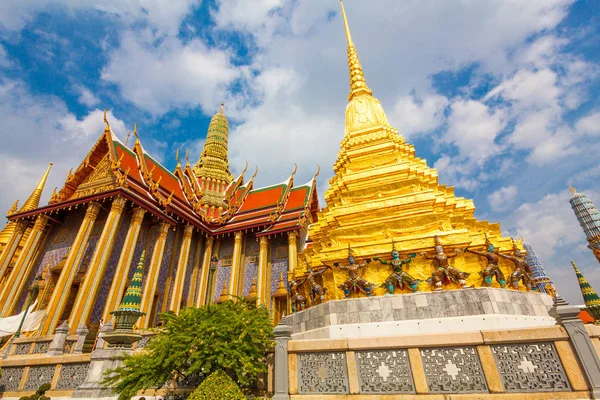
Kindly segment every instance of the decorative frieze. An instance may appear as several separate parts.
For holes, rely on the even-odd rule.
[[[446,348],[441,348],[421,349],[420,351],[424,370],[430,394],[431,393],[461,393],[488,392],[486,381],[477,352],[475,347],[450,347]]]
[[[70,390],[75,389],[85,382],[86,377],[88,371],[89,363],[75,363],[73,364],[63,364],[60,371],[60,375],[58,380],[56,386],[55,390]]]
[[[13,355],[25,355],[30,353],[31,347],[31,343],[29,342],[27,343],[19,343],[14,345],[15,350],[13,351]]]
[[[27,380],[23,388],[24,391],[37,390],[42,384],[51,383],[53,378],[55,369],[55,365],[46,365],[42,366],[30,366],[29,372]]]
[[[372,351],[366,351],[356,352],[356,363],[358,371],[358,376],[361,393],[378,393],[382,394],[393,393],[415,393],[415,389],[407,350],[403,349],[400,350]]]
[[[336,352],[332,353],[311,353],[299,354],[298,359],[298,386],[300,394],[346,394],[349,392],[346,354],[342,352]]]
[[[45,341],[43,342],[36,342],[33,349],[32,354],[44,354],[48,352],[49,346],[51,342],[52,341]]]
[[[537,344],[522,344],[496,345],[491,347],[504,388],[506,392],[544,392],[567,391],[571,390],[566,374],[553,343],[539,343]]]

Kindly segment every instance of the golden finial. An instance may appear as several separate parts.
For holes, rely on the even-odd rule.
[[[342,15],[345,27],[346,34],[348,45],[353,44],[351,35],[344,6],[342,0],[340,0]]]
[[[104,116],[103,116],[105,124],[106,124],[105,131],[110,131],[110,125],[107,118],[107,112],[111,109],[109,108],[108,108],[104,110]]]
[[[136,140],[139,140],[139,137],[137,133],[137,127],[138,123],[137,121],[134,125],[134,129],[133,133],[136,138]]]
[[[246,161],[246,163],[245,167],[241,173],[240,175],[243,176],[247,170],[248,168],[248,161]]]
[[[318,176],[319,176],[321,169],[319,165],[317,164],[318,169],[317,170],[317,171],[314,176],[313,179],[317,177]]]
[[[16,200],[13,205],[8,212],[7,215],[11,215],[16,213],[18,209],[18,206],[19,200]]]
[[[125,146],[127,146],[129,138],[130,138],[131,134],[130,130],[129,132],[128,130],[125,143]]]
[[[255,168],[255,173],[253,175],[250,180],[252,181],[257,175],[258,173],[258,166],[255,166],[256,170]]]
[[[569,190],[573,193],[573,195],[577,194],[577,193],[576,189],[572,186],[569,186]]]
[[[180,163],[179,154],[180,147],[178,148],[177,148],[175,157],[177,162],[177,166],[180,167]]]
[[[356,96],[361,94],[372,95],[372,91],[367,85],[357,52],[352,40],[348,22],[344,6],[342,0],[340,0],[341,9],[345,27],[348,46],[348,63],[350,74],[350,94],[348,98],[350,101]]]
[[[223,114],[224,112],[224,102],[222,102],[220,108],[219,113]]]
[[[189,163],[189,149],[186,149],[185,157],[186,161],[186,165],[190,164]]]

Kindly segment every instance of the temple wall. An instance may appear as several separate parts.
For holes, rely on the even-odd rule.
[[[248,295],[253,279],[257,281],[258,275],[258,259],[260,246],[258,240],[258,239],[254,233],[249,233],[245,235],[245,257],[243,263],[243,288],[242,293],[244,297]]]
[[[48,266],[52,267],[60,262],[63,257],[68,253],[79,229],[81,223],[85,214],[85,209],[81,208],[73,211],[67,216],[61,224],[54,224],[49,228],[48,235],[49,235],[44,247],[35,261],[33,272],[28,279],[25,288],[29,288],[33,282],[35,277],[47,270]],[[24,289],[16,309],[21,310],[27,298],[28,290]]]
[[[374,396],[381,400],[398,398],[399,394],[412,395],[410,399],[450,399],[457,398],[490,399],[502,393],[508,398],[563,399],[589,398],[588,387],[583,371],[569,342],[569,336],[563,327],[551,327],[504,331],[479,331],[467,333],[385,337],[326,340],[293,340],[288,343],[289,368],[288,373],[289,392],[292,399],[370,399]]]
[[[217,254],[218,260],[217,269],[215,273],[215,277],[213,287],[213,303],[217,301],[222,291],[224,283],[226,282],[228,288],[230,282],[231,264],[233,253],[234,241],[234,237],[232,236],[221,239],[218,255]]]
[[[166,301],[165,296],[165,292],[168,273],[172,254],[178,250],[174,247],[176,232],[169,228],[169,231],[166,242],[159,276],[157,285],[157,289],[156,294],[159,295],[157,307],[156,308],[159,312],[157,312],[155,323],[158,321],[158,313],[159,313],[162,308],[163,303]]]
[[[198,248],[198,235],[193,235],[191,240],[187,266],[185,279],[184,281],[185,283],[183,288],[182,301],[187,304],[187,298],[188,298],[191,281],[191,278],[193,273],[195,253],[202,250]]]

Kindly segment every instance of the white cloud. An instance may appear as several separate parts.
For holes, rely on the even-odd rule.
[[[513,77],[503,82],[489,93],[485,98],[488,99],[500,95],[509,101],[516,101],[515,108],[522,111],[524,109],[537,109],[555,106],[560,93],[560,89],[556,86],[557,76],[555,72],[549,69],[545,69],[537,71],[523,70],[518,71]]]
[[[230,56],[227,52],[207,47],[202,41],[195,39],[183,44],[178,38],[164,38],[156,48],[152,45],[157,38],[149,31],[137,32],[127,31],[123,34],[120,47],[111,53],[109,63],[102,72],[102,79],[117,84],[123,97],[142,109],[155,114],[161,114],[175,108],[183,107],[194,108],[200,105],[207,114],[214,111],[219,103],[224,99],[227,88],[242,73],[231,65]]]
[[[497,190],[488,196],[488,201],[492,210],[497,212],[500,211],[504,211],[510,208],[513,204],[518,194],[518,189],[514,184],[509,186],[503,187]]]
[[[457,146],[461,158],[472,162],[480,166],[492,156],[496,155],[501,149],[495,142],[496,138],[505,126],[505,113],[500,109],[494,111],[484,104],[478,101],[472,100],[459,100],[451,104],[451,113],[448,119],[448,130],[442,139]]]
[[[47,200],[54,186],[63,186],[69,168],[76,168],[84,158],[104,129],[103,114],[100,110],[92,111],[82,119],[78,119],[68,111],[64,102],[54,97],[32,95],[21,81],[0,81],[0,118],[3,122],[0,132],[0,169],[5,172],[0,175],[0,186],[11,189],[0,191],[0,213],[5,213],[16,199],[20,199],[22,203],[31,192],[46,168],[48,162],[55,162],[42,200]],[[125,124],[108,111],[108,117],[115,133],[123,137],[125,130]]]
[[[404,96],[400,97],[390,116],[390,120],[396,125],[402,135],[409,137],[413,134],[418,133],[426,133],[438,128],[443,123],[444,117],[444,112],[448,104],[448,100],[445,96],[431,95],[425,97],[422,101],[418,101],[414,96]]]
[[[100,99],[93,93],[89,89],[82,85],[74,85],[73,89],[79,94],[78,101],[82,104],[91,107],[96,105],[100,103]]]
[[[2,4],[2,11],[0,15],[0,27],[13,31],[21,30],[27,23],[31,22],[38,12],[50,10],[59,6],[73,11],[96,10],[122,17],[124,25],[134,24],[141,20],[146,21],[152,26],[166,33],[173,35],[177,33],[182,19],[192,9],[200,4],[200,0],[172,0],[168,1],[158,0],[104,0],[100,2],[93,0],[4,0]]]
[[[596,136],[600,135],[600,111],[596,111],[598,112],[593,113],[582,118],[576,123],[575,129],[581,134],[592,136]]]

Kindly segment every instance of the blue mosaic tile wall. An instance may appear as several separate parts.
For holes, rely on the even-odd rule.
[[[68,252],[76,236],[82,221],[85,214],[85,208],[73,211],[65,220],[61,225],[55,224],[51,226],[48,233],[49,237],[33,269],[34,273],[29,276],[25,287],[30,287],[34,279],[46,269],[50,266],[56,265]],[[26,289],[22,291],[16,310],[21,310],[24,305],[28,294]]]
[[[193,271],[193,267],[195,255],[198,246],[197,245],[198,241],[196,236],[194,235],[192,236],[188,260],[183,290],[182,299],[187,306],[187,298],[189,293],[191,278]]]
[[[252,284],[252,280],[257,279],[258,271],[258,254],[260,245],[256,238],[255,234],[252,233],[247,235],[246,240],[246,249],[245,253],[246,257],[244,261],[243,278],[243,296],[247,296],[250,290]]]
[[[157,309],[160,311],[164,300],[164,295],[170,259],[172,254],[177,249],[174,249],[175,235],[176,232],[171,229],[170,228],[167,238],[162,262],[159,276],[158,281],[156,293],[163,295],[159,297]],[[158,311],[155,322],[155,324],[158,320]]]

